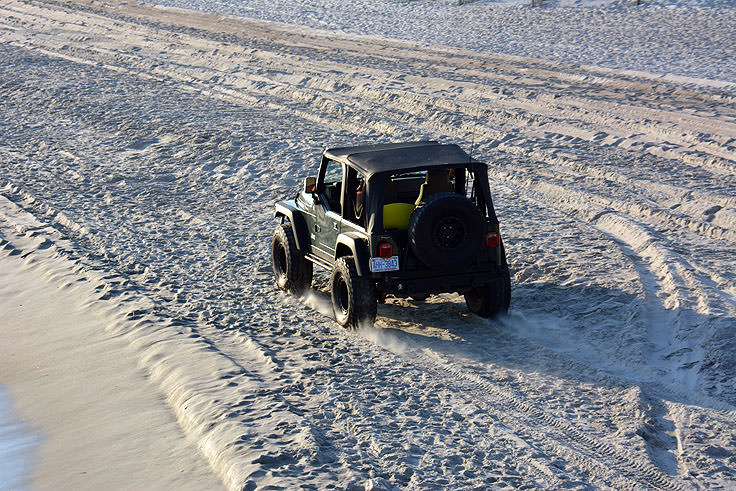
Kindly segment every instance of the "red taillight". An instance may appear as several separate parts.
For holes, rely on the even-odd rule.
[[[384,242],[379,244],[378,248],[379,256],[382,258],[387,259],[393,257],[392,246],[389,242]]]
[[[497,232],[488,232],[486,235],[486,246],[490,248],[497,247],[499,244],[499,237]]]

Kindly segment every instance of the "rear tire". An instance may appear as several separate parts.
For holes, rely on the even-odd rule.
[[[281,224],[275,230],[272,241],[272,264],[275,280],[279,289],[294,294],[300,294],[310,287],[313,274],[313,264],[305,259],[303,253],[297,249],[293,232],[290,226],[286,224]]]
[[[377,300],[374,286],[367,278],[358,276],[354,259],[350,257],[341,257],[335,263],[332,273],[330,283],[332,305],[336,321],[343,327],[354,329],[363,325],[372,326],[377,314]]]
[[[465,300],[470,311],[484,318],[493,318],[499,315],[507,313],[510,305],[510,293],[511,289],[509,272],[506,270],[499,277],[492,282],[469,290],[464,293]]]

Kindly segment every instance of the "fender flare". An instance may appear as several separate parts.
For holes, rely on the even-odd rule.
[[[278,202],[275,206],[274,215],[276,218],[283,217],[287,219],[291,225],[297,249],[303,252],[309,252],[309,237],[306,223],[299,209],[289,203],[283,202]]]
[[[336,241],[336,255],[335,260],[339,259],[338,253],[341,245],[348,248],[351,252],[355,260],[356,271],[359,276],[370,276],[369,261],[369,256],[365,242],[365,237],[352,232],[348,232],[339,234]]]

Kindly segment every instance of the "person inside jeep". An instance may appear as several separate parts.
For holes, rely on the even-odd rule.
[[[358,224],[362,218],[363,212],[363,207],[365,184],[365,180],[362,175],[359,174],[357,187],[355,193],[354,207],[355,215]]]
[[[419,194],[415,202],[415,206],[418,206],[426,200],[431,195],[443,192],[452,192],[453,190],[449,178],[448,170],[442,169],[430,169],[427,173],[425,181],[420,188]]]

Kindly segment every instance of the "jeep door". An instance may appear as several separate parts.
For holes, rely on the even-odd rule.
[[[336,241],[341,229],[342,194],[344,169],[342,164],[336,161],[328,160],[323,167],[317,181],[317,193],[318,199],[314,202],[311,214],[310,232],[312,245],[312,253],[331,264],[335,256]]]

